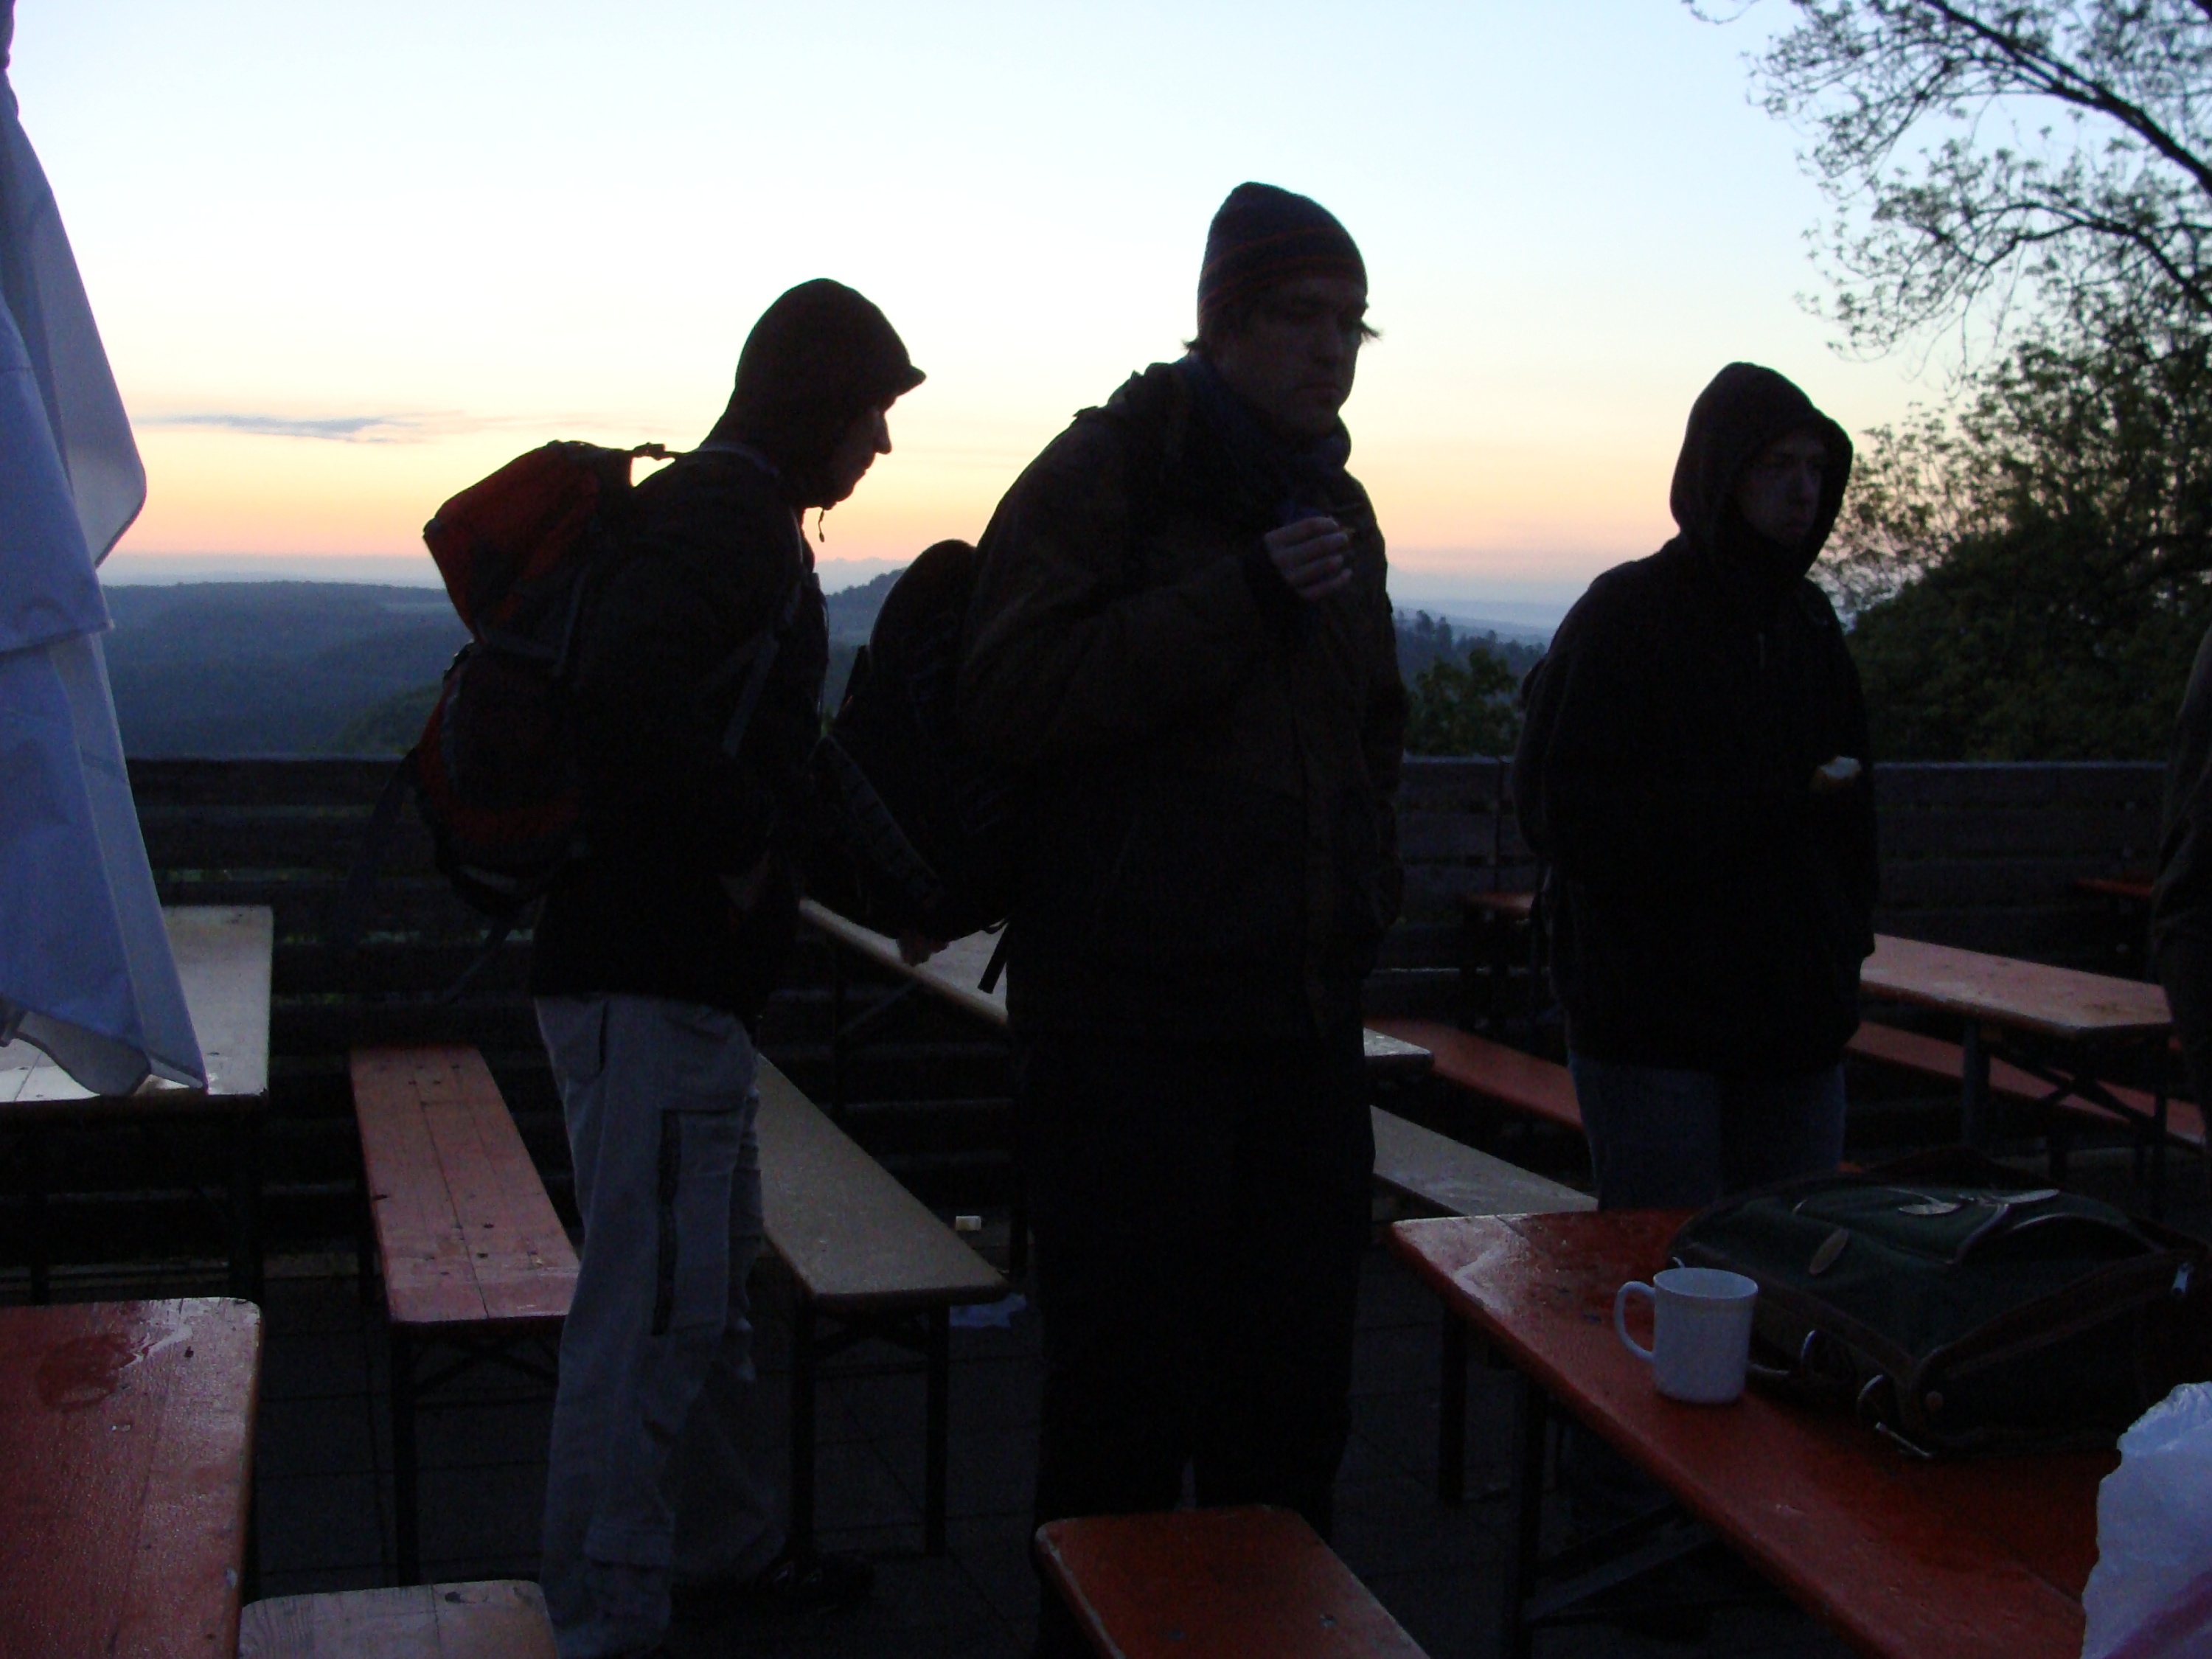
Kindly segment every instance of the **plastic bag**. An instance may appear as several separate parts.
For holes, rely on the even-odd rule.
[[[2101,1483],[2098,1500],[2099,1558],[2083,1595],[2087,1626],[2082,1659],[2203,1659],[2212,1653],[2212,1383],[2190,1383],[2178,1388],[2135,1424],[2118,1442],[2123,1462]]]

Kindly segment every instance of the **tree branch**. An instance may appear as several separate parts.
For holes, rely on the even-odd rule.
[[[2104,113],[2133,131],[2156,152],[2189,174],[2201,192],[2212,197],[2212,164],[2191,152],[2142,106],[2124,97],[2103,82],[1942,0],[1917,0],[1926,9],[1996,50],[2037,83],[2033,89],[2068,105]]]

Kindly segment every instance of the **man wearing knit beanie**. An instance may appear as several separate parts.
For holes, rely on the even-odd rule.
[[[822,279],[789,290],[760,319],[744,347],[732,398],[705,443],[639,485],[617,529],[627,546],[580,623],[571,699],[585,851],[553,887],[536,929],[531,989],[567,1121],[585,1239],[576,1291],[563,1331],[548,1473],[542,1580],[562,1659],[658,1652],[679,1597],[713,1609],[735,1595],[793,1606],[866,1594],[866,1562],[786,1553],[770,1475],[748,1452],[759,1437],[747,1316],[747,1273],[763,1241],[752,1032],[794,932],[797,896],[782,845],[817,728],[828,643],[823,603],[799,515],[844,499],[889,443],[886,410],[922,378],[881,311],[851,289]]]
[[[1022,1173],[1034,1230],[1046,1359],[1036,1518],[1174,1508],[1190,1468],[1200,1504],[1284,1504],[1325,1531],[1346,1431],[1352,1328],[1373,1155],[1363,1066],[1360,990],[1401,891],[1394,805],[1405,720],[1381,538],[1339,419],[1368,330],[1364,265],[1343,226],[1314,201],[1263,184],[1233,191],[1212,221],[1199,282],[1198,336],[1184,357],[1144,370],[1052,442],[1008,492],[986,532],[961,680],[963,732],[1026,780],[1027,817],[1009,934],[1008,1007],[1016,1046]],[[1046,1596],[1040,1652],[1079,1651],[1055,1597]]]

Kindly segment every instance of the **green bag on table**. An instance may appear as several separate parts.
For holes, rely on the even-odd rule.
[[[1669,1254],[1683,1265],[1728,1268],[1759,1282],[1753,1358],[1754,1380],[1806,1400],[1848,1405],[1871,1425],[1922,1455],[2106,1446],[2177,1383],[2212,1376],[2212,1279],[2204,1243],[2094,1199],[2059,1191],[1964,1149],[1921,1155],[1869,1171],[1796,1180],[1731,1197],[1698,1213],[1677,1232]]]

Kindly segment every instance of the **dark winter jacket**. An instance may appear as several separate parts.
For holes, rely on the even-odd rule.
[[[818,726],[818,702],[828,651],[823,604],[807,546],[775,477],[758,462],[734,453],[705,450],[684,456],[638,487],[625,558],[594,599],[582,629],[573,699],[587,855],[555,885],[536,931],[532,994],[634,994],[700,1003],[755,1020],[772,988],[795,926],[796,889],[777,859],[758,902],[741,915],[719,879],[753,872],[793,809]],[[798,605],[734,762],[721,744],[746,678],[740,654],[775,625],[796,582]]]
[[[1009,1008],[1017,1030],[1118,1031],[1215,1042],[1289,1039],[1343,1028],[1401,896],[1395,811],[1406,709],[1385,585],[1383,544],[1364,494],[1338,465],[1293,482],[1261,477],[1200,405],[1206,387],[1186,366],[1157,365],[1127,383],[1103,410],[1085,410],[1018,479],[987,529],[960,688],[963,727],[992,758],[1024,774],[1028,805],[1010,944]],[[1291,514],[1329,513],[1353,532],[1354,584],[1318,605],[1297,600],[1266,563],[1261,538]]]
[[[1849,438],[1790,383],[1772,371],[1738,363],[1723,371],[1694,406],[1673,483],[1671,509],[1682,532],[1654,556],[1605,572],[1570,613],[1528,685],[1528,710],[1513,776],[1524,835],[1552,869],[1546,894],[1554,980],[1575,1051],[1607,1060],[1738,1074],[1789,1075],[1835,1064],[1857,1023],[1858,965],[1871,951],[1876,865],[1870,766],[1847,791],[1817,797],[1809,787],[1814,769],[1838,756],[1870,761],[1861,689],[1833,609],[1806,574],[1834,521],[1849,472]],[[1751,532],[1732,501],[1741,471],[1771,441],[1808,428],[1825,437],[1830,454],[1816,529],[1802,549],[1786,550]]]

